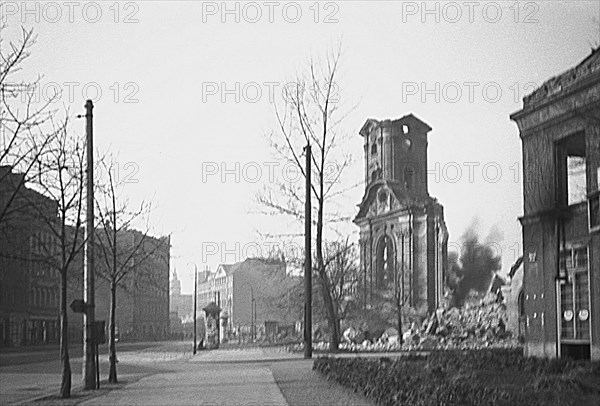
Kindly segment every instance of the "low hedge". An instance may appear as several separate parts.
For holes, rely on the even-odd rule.
[[[382,405],[511,405],[577,405],[600,404],[600,363],[578,362],[563,360],[547,360],[523,357],[517,350],[475,350],[471,351],[439,351],[426,355],[374,358],[337,358],[323,357],[316,359],[313,368],[331,379],[351,388]]]

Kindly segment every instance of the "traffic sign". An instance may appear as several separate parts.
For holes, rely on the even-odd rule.
[[[89,307],[82,299],[74,299],[69,307],[76,313],[86,313]]]

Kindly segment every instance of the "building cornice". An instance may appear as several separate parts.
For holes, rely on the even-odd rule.
[[[529,101],[531,102],[524,101],[530,96],[526,96],[523,100],[524,100],[523,108],[515,113],[511,114],[511,119],[520,118],[520,116],[529,114],[534,112],[571,95],[580,92],[583,88],[592,87],[597,84],[600,79],[600,69],[574,82],[564,89],[553,94],[542,97],[537,101]]]
[[[587,201],[568,206],[558,207],[542,210],[526,214],[518,218],[522,225],[528,225],[545,221],[546,220],[565,219],[588,212],[587,211]]]

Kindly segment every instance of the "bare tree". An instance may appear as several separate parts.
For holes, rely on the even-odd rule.
[[[369,306],[360,305],[349,315],[352,319],[361,324],[364,328],[374,332],[376,336],[381,333],[389,326],[397,326],[399,343],[402,344],[403,319],[405,320],[415,313],[415,309],[411,308],[408,304],[410,295],[409,289],[404,278],[405,270],[409,268],[403,258],[398,261],[391,261],[389,272],[389,279],[376,289],[369,293]],[[367,292],[364,285],[365,282],[357,270],[356,276],[358,280],[357,285],[356,294],[354,300],[359,303],[365,303],[365,296]]]
[[[102,225],[98,232],[98,243],[103,264],[96,269],[97,274],[107,280],[110,285],[109,355],[109,383],[117,383],[116,328],[117,294],[118,288],[125,288],[129,276],[140,271],[140,265],[158,250],[166,240],[161,239],[158,245],[153,246],[149,251],[145,249],[146,242],[149,237],[148,232],[149,228],[148,223],[151,205],[143,201],[138,209],[132,210],[128,200],[121,198],[120,194],[126,184],[115,176],[118,164],[109,156],[100,161],[102,169],[101,173],[104,177],[104,181],[98,186],[100,190],[96,197],[97,214]],[[140,233],[140,238],[132,240],[131,245],[129,239],[124,238],[134,223],[145,220],[146,224],[145,231]]]
[[[350,243],[350,239],[346,238],[324,243],[324,263],[330,284],[330,293],[334,306],[338,323],[348,317],[352,317],[357,309],[356,304],[360,303],[358,296],[360,279],[359,275],[360,269],[357,262],[357,257],[354,244]],[[281,312],[285,312],[301,319],[304,307],[304,281],[300,278],[288,277],[286,281],[275,279],[275,275],[271,275],[271,279],[276,280],[276,285],[286,286],[279,293],[269,298],[268,306]],[[329,324],[322,297],[318,295],[320,286],[313,285],[313,320],[315,327],[325,322]],[[286,263],[291,264],[301,265],[302,259],[289,258],[289,253],[285,259]],[[312,277],[319,278],[315,268]]]
[[[16,212],[34,212],[37,220],[42,223],[52,238],[36,242],[40,250],[36,260],[59,272],[61,293],[60,308],[60,349],[62,370],[61,397],[71,397],[71,372],[68,349],[67,286],[68,272],[83,244],[80,231],[81,226],[83,167],[83,150],[79,142],[67,136],[67,119],[58,124],[55,111],[49,108],[61,95],[56,94],[43,101],[37,100],[36,94],[42,78],[26,81],[18,77],[31,53],[31,49],[37,40],[32,31],[22,28],[20,39],[6,43],[4,33],[0,37],[0,146],[0,166],[5,167],[0,173],[0,184],[9,179],[11,183],[7,193],[3,194],[0,206],[0,224]],[[54,202],[52,205],[42,204],[35,194],[23,192],[28,184],[42,195]],[[10,176],[13,169],[19,176]],[[7,26],[2,24],[0,31],[6,30]]]
[[[19,173],[20,177],[11,177],[16,181],[2,199],[0,203],[0,224],[12,213],[20,209],[15,201],[22,188],[36,177],[38,172],[41,168],[36,165],[43,154],[47,152],[48,146],[63,128],[53,123],[53,117],[56,112],[50,108],[51,103],[55,102],[60,95],[56,94],[41,102],[36,97],[41,79],[39,75],[35,80],[27,81],[17,78],[30,55],[30,51],[36,40],[32,30],[21,29],[21,37],[15,41],[5,41],[3,32],[7,29],[7,25],[0,25],[0,61],[0,167],[11,167]],[[10,170],[1,170],[0,175],[0,183],[10,178]]]
[[[331,333],[331,344],[333,351],[338,348],[340,336],[339,317],[332,295],[332,283],[327,272],[324,256],[324,227],[350,220],[349,216],[341,216],[333,198],[345,192],[340,186],[340,177],[350,162],[350,154],[344,154],[340,147],[343,136],[340,126],[347,114],[341,113],[338,80],[341,46],[338,49],[328,53],[323,61],[310,60],[306,74],[297,76],[294,81],[285,86],[282,106],[275,105],[275,111],[278,127],[270,136],[272,145],[277,153],[286,161],[296,166],[301,174],[306,177],[302,155],[302,150],[306,144],[311,144],[311,161],[312,165],[311,184],[316,222],[315,259],[314,265]],[[258,201],[274,213],[288,215],[302,221],[304,220],[303,206],[304,200],[303,182],[297,183],[283,181],[277,184],[276,190],[267,190],[258,195]]]
[[[34,202],[30,203],[31,208],[38,212],[39,219],[43,222],[50,234],[51,238],[41,242],[42,252],[39,259],[60,274],[60,352],[62,372],[62,380],[60,392],[60,396],[64,398],[70,397],[71,389],[71,373],[68,344],[67,281],[73,271],[77,272],[81,269],[75,262],[79,259],[85,240],[83,235],[82,222],[84,199],[83,195],[85,170],[85,150],[83,141],[77,137],[69,136],[66,123],[48,145],[48,151],[40,156],[37,163],[40,169],[37,178],[32,186],[42,194],[56,203],[56,210],[51,211],[45,210]]]
[[[358,266],[356,249],[354,244],[350,243],[348,238],[331,242],[327,242],[325,246],[325,267],[330,281],[332,302],[333,301],[338,319],[338,323],[343,320],[352,312],[356,309],[356,305],[358,301],[357,293],[359,289],[360,279],[360,267]]]

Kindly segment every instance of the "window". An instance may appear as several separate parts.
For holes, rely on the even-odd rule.
[[[570,274],[575,270],[586,270],[588,262],[587,247],[577,247],[573,248],[568,248],[565,250],[561,251],[561,257],[560,266],[561,272]]]
[[[567,180],[568,202],[569,205],[580,203],[586,200],[586,162],[585,157],[573,156],[567,156]]]
[[[590,197],[588,202],[589,212],[589,224],[590,230],[600,229],[600,191],[598,191]]]
[[[371,155],[373,155],[377,154],[377,144],[375,143],[373,143],[371,147]]]
[[[590,193],[588,197],[589,223],[590,230],[600,230],[600,167],[597,168],[597,183],[595,192]]]
[[[379,193],[378,197],[380,202],[382,203],[386,203],[388,199],[389,195],[388,194],[385,190],[383,190]]]
[[[586,156],[585,133],[579,133],[565,138],[556,144],[556,162],[558,186],[557,195],[557,203],[560,205],[574,205],[580,203],[585,202],[587,198],[586,175]]]
[[[378,168],[379,169],[374,170],[371,175],[371,181],[373,182],[381,178],[382,170]]]
[[[407,166],[404,170],[404,177],[405,189],[408,190],[412,190],[414,187],[414,168],[411,166]]]
[[[588,261],[587,248],[585,247],[579,247],[581,248],[576,248],[572,250],[573,254],[573,258],[572,260],[574,269],[575,268],[579,268],[584,269],[587,267]]]
[[[588,256],[587,246],[569,248],[561,252],[561,271],[567,273],[568,278],[562,282],[560,287],[561,311],[561,338],[564,340],[590,340],[589,323],[590,312],[589,299]]]
[[[389,285],[393,283],[395,276],[395,254],[392,239],[385,235],[379,240],[377,247],[376,266],[376,287],[381,289],[389,287]]]

